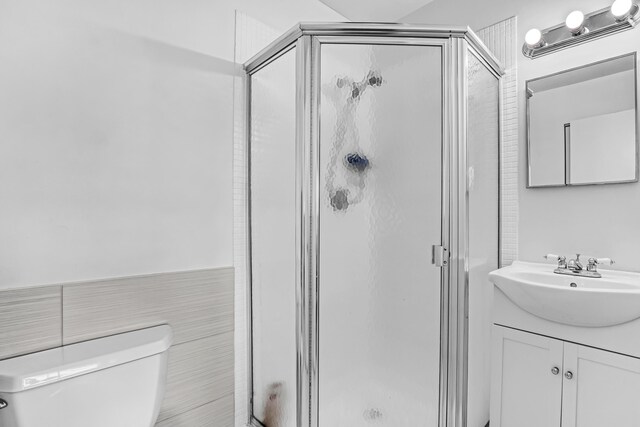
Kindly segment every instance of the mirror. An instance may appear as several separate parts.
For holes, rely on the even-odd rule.
[[[636,54],[634,53],[528,81],[526,82],[527,112],[528,187],[542,187],[634,182],[638,181],[638,145],[636,69]]]

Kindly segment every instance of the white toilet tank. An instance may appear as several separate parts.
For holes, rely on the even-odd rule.
[[[167,352],[172,342],[172,333],[168,324],[93,340],[5,360],[0,363],[0,427],[150,427],[155,424],[164,394],[167,363]]]

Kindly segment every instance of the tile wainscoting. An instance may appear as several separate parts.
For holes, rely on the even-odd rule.
[[[0,291],[0,359],[4,359],[82,341],[166,323],[172,325],[174,342],[170,350],[166,392],[157,427],[229,427],[234,425],[234,270],[230,267],[212,269],[129,277],[86,282]]]

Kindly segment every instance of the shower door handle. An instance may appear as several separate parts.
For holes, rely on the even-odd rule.
[[[432,245],[432,262],[435,266],[439,267],[443,267],[447,265],[448,261],[448,253],[447,249],[440,245]]]

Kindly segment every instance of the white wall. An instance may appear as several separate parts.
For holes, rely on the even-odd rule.
[[[525,111],[524,84],[526,80],[638,50],[640,46],[640,32],[635,29],[594,41],[533,60],[518,55],[518,81],[520,124],[519,237],[519,255],[522,260],[542,261],[541,255],[551,252],[574,256],[575,252],[612,257],[617,261],[616,268],[640,271],[640,227],[637,222],[640,209],[640,183],[569,188],[525,189],[526,182],[525,135],[524,117]],[[524,0],[505,1],[491,0],[473,2],[466,0],[436,0],[424,8],[405,18],[405,22],[440,23],[450,23],[480,28],[513,15],[518,15],[518,44],[522,45],[526,31],[533,27],[545,28],[562,22],[570,11],[577,9],[589,12],[608,6],[611,2],[604,0],[543,0],[532,2]]]
[[[0,196],[0,288],[4,288],[178,270],[232,265],[232,186],[233,76],[240,70],[234,63],[234,9],[244,10],[282,31],[299,20],[335,20],[341,17],[315,0],[260,1],[150,0],[129,1],[67,0],[5,0],[0,3]]]

